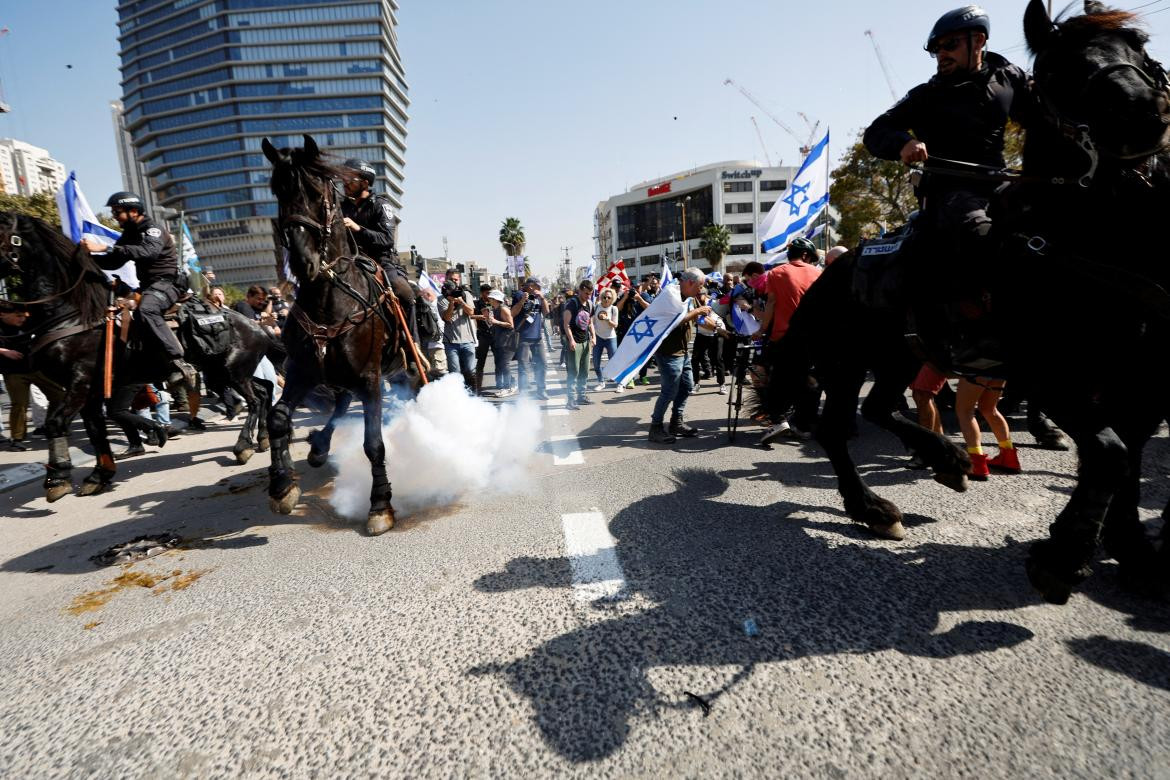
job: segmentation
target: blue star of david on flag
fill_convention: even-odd
[[[817,218],[829,203],[829,158],[828,153],[829,133],[810,150],[796,175],[792,178],[787,195],[777,200],[759,226],[762,251],[766,254],[777,253],[784,249],[792,238],[802,235],[813,226]]]
[[[794,216],[800,214],[800,207],[807,203],[810,199],[808,191],[811,186],[811,182],[802,185],[793,184],[790,189],[790,194],[781,200],[790,207],[790,216]],[[798,204],[795,199],[803,195],[803,199]]]
[[[632,324],[628,333],[634,337],[636,343],[640,343],[643,339],[652,338],[656,335],[653,329],[657,322],[656,318],[642,317]]]

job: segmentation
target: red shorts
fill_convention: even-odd
[[[923,364],[918,374],[910,386],[911,391],[925,392],[936,395],[940,392],[947,380],[946,376],[938,371],[929,364]]]

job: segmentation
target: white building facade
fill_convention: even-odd
[[[623,259],[628,274],[635,280],[659,271],[665,257],[676,270],[691,265],[708,271],[740,268],[751,260],[761,260],[759,224],[778,199],[782,198],[797,170],[793,167],[767,167],[753,161],[726,161],[639,183],[626,192],[599,203],[594,215],[595,243],[599,272],[618,259]],[[731,247],[720,268],[711,268],[709,262],[698,253],[701,230],[710,224],[724,225],[729,229]]]
[[[15,139],[5,138],[0,140],[0,179],[5,193],[28,196],[39,193],[54,194],[65,181],[66,174],[64,165],[51,157],[48,151]]]

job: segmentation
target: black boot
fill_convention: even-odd
[[[662,424],[653,425],[652,423],[649,434],[649,439],[652,443],[669,444],[675,443],[676,437],[667,433]]]
[[[677,415],[672,418],[669,428],[669,433],[676,436],[689,438],[697,435],[698,430],[692,426],[686,424],[681,415]]]

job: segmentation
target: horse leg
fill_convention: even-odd
[[[337,395],[333,412],[323,429],[311,432],[308,437],[311,448],[308,458],[309,465],[316,468],[322,466],[326,463],[330,449],[332,436],[338,422],[346,414],[353,399],[353,394],[348,391],[343,391]]]
[[[902,523],[902,514],[895,504],[877,495],[866,485],[848,451],[849,430],[856,413],[857,403],[864,378],[864,372],[850,369],[847,376],[837,371],[823,383],[827,398],[814,436],[825,450],[838,480],[838,489],[844,501],[845,510],[852,520],[867,526],[876,536],[900,541],[906,535]]]
[[[89,438],[95,449],[97,456],[94,468],[83,482],[78,491],[79,496],[95,495],[103,491],[110,483],[115,475],[116,469],[108,438],[104,415],[102,409],[102,400],[94,395],[87,402],[80,412]]]
[[[289,450],[292,433],[292,414],[308,392],[317,384],[311,380],[294,380],[290,374],[281,400],[269,411],[267,424],[271,439],[271,463],[269,469],[269,504],[272,511],[282,514],[290,514],[299,500],[301,492],[297,484],[295,471]]]
[[[258,418],[261,411],[253,390],[252,383],[249,378],[242,382],[230,381],[228,385],[239,394],[245,401],[247,408],[247,414],[233,449],[233,453],[238,463],[243,464],[247,463],[255,453],[256,449],[253,439],[253,435],[258,423]]]
[[[1092,424],[1092,409],[1079,409],[1055,419],[1072,437],[1078,448],[1080,465],[1078,481],[1069,502],[1050,526],[1050,538],[1033,543],[1026,564],[1026,571],[1032,585],[1048,603],[1066,604],[1073,588],[1091,574],[1089,565],[1097,548],[1104,520],[1112,499],[1125,480],[1129,461],[1125,444],[1117,434],[1104,423]],[[1082,419],[1087,421],[1083,424],[1069,425]]]
[[[49,461],[43,486],[47,501],[51,503],[74,491],[71,479],[72,465],[69,452],[68,432],[73,419],[85,405],[90,391],[89,382],[75,382],[60,401],[51,404],[46,417],[45,427],[49,445]],[[87,429],[100,459],[103,454],[107,457],[111,475],[114,471],[113,460],[107,441],[103,452],[87,423]],[[101,435],[104,442],[105,433],[103,428]]]
[[[918,369],[916,364],[910,363],[903,366],[874,367],[875,383],[861,408],[863,417],[868,421],[895,435],[907,449],[919,454],[933,470],[936,481],[958,492],[964,492],[968,486],[967,474],[970,470],[970,457],[966,452],[945,437],[908,420],[896,413],[899,403]]]
[[[372,484],[370,497],[371,503],[367,521],[367,533],[372,536],[379,535],[388,531],[394,526],[395,514],[391,504],[392,489],[388,479],[385,458],[385,447],[382,435],[382,418],[380,377],[375,377],[372,387],[366,389],[366,396],[362,400],[363,405],[364,437],[363,445],[364,451],[371,464]]]
[[[258,407],[257,416],[257,452],[266,452],[270,446],[267,422],[268,415],[271,409],[273,388],[267,382],[256,380],[252,380],[253,392],[257,399]]]
[[[1148,538],[1138,512],[1141,493],[1141,464],[1144,447],[1157,431],[1163,419],[1154,399],[1132,398],[1133,404],[1126,409],[1125,420],[1115,429],[1127,448],[1128,467],[1121,485],[1115,494],[1105,515],[1102,541],[1106,553],[1118,561],[1123,584],[1130,590],[1155,597],[1163,595],[1159,559],[1152,540]]]

